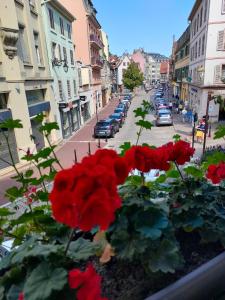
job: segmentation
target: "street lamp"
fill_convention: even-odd
[[[58,67],[62,65],[63,63],[63,68],[66,73],[68,72],[68,67],[69,69],[67,62],[67,60],[63,59],[65,60],[60,60],[56,58],[55,57],[52,61],[52,65],[53,67],[58,66]]]

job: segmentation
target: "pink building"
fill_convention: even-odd
[[[82,63],[81,66],[85,68],[85,67],[90,66],[91,72],[91,79],[92,99],[90,105],[90,112],[92,116],[96,111],[96,110],[102,106],[101,83],[101,70],[103,66],[103,63],[100,56],[100,50],[102,50],[104,46],[101,37],[101,27],[96,17],[97,12],[93,5],[92,0],[61,0],[61,3],[74,15],[76,19],[73,25],[73,39],[75,46],[75,55],[76,59]]]
[[[133,55],[132,53],[131,59],[139,65],[140,69],[144,75],[145,73],[145,66],[146,62],[144,52],[142,49],[137,49],[139,50],[134,50]]]

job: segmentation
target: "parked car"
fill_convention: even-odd
[[[166,109],[161,109],[156,112],[156,126],[165,125],[173,125],[173,120],[172,115],[170,110]]]
[[[126,112],[125,108],[119,107],[117,107],[114,111],[114,113],[121,113],[123,117],[126,117]]]
[[[155,98],[159,97],[162,98],[163,96],[164,95],[160,92],[158,92],[155,94]]]
[[[124,103],[120,102],[117,107],[118,108],[124,108],[127,113],[128,109],[127,103]]]
[[[111,119],[114,119],[118,122],[120,127],[122,127],[123,122],[124,124],[125,118],[120,114],[122,113],[114,113],[108,117]]]
[[[114,137],[115,133],[119,131],[119,124],[115,119],[111,119],[110,118],[102,120],[101,120],[98,122],[96,124],[94,128],[94,137]]]
[[[120,102],[126,104],[129,109],[130,106],[130,101],[128,99],[124,99]]]

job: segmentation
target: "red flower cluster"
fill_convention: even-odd
[[[173,161],[180,165],[182,165],[186,162],[190,161],[190,157],[194,155],[194,149],[190,147],[190,144],[182,140],[175,143],[169,143],[160,147],[154,149],[146,146],[134,146],[126,152],[125,157],[129,164],[131,169],[137,169],[142,172],[148,172],[152,169],[157,169],[167,171],[170,167],[169,162]]]
[[[195,151],[195,149],[191,147],[189,143],[182,140],[181,140],[174,143],[169,143],[166,145],[165,146],[168,152],[169,156],[169,161],[171,161],[175,162],[179,165],[182,165],[190,161],[190,159],[193,155]]]
[[[221,182],[221,181],[225,179],[225,163],[223,162],[219,163],[221,164],[215,165],[210,165],[208,168],[207,175],[206,175],[208,179],[209,179],[213,182],[211,183],[217,184]]]
[[[105,298],[101,297],[101,278],[96,272],[92,265],[90,264],[83,273],[78,269],[74,269],[69,272],[69,280],[68,278],[70,288],[74,289],[78,289],[76,295],[76,299],[79,300],[107,300],[107,298]]]
[[[59,222],[63,223],[73,228],[79,227],[82,230],[89,231],[94,227],[98,225],[101,230],[106,230],[110,224],[114,221],[115,216],[115,212],[121,205],[121,200],[117,191],[117,185],[125,182],[130,170],[124,158],[119,157],[115,151],[106,149],[104,150],[98,150],[94,155],[84,158],[80,164],[75,165],[69,169],[60,171],[55,178],[53,190],[50,195],[50,199],[54,218]]]

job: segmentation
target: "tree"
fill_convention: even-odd
[[[132,91],[133,91],[135,87],[138,87],[143,84],[144,79],[144,75],[143,74],[138,67],[138,66],[135,62],[131,62],[131,63],[125,72],[124,71],[123,78],[123,83],[126,88]]]

